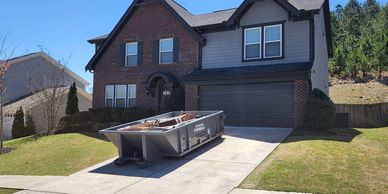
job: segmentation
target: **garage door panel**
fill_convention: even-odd
[[[293,83],[268,83],[266,84],[231,85],[205,86],[200,87],[200,110],[224,110],[226,117],[226,125],[252,126],[275,127],[292,127],[293,123]]]

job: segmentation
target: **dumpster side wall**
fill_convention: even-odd
[[[163,5],[158,1],[149,1],[140,5],[126,22],[124,26],[111,43],[96,64],[94,74],[93,104],[93,108],[105,107],[105,87],[108,85],[121,85],[136,84],[136,106],[157,109],[157,97],[146,94],[148,85],[144,83],[149,76],[158,72],[167,72],[173,74],[179,81],[188,73],[199,67],[199,58],[200,44],[180,21]],[[178,61],[171,64],[161,64],[155,63],[155,53],[158,54],[155,50],[155,42],[165,38],[173,38],[178,40]],[[136,42],[142,45],[141,51],[142,55],[141,64],[134,67],[127,67],[124,65],[125,54],[122,54],[123,45],[125,50],[125,43]],[[194,92],[193,95],[197,96],[194,90],[190,90],[190,93]]]

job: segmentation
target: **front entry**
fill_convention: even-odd
[[[167,111],[168,96],[167,85],[166,81],[164,79],[160,79],[157,84],[157,88],[156,86],[157,92],[157,105],[158,109],[160,112],[164,112]]]

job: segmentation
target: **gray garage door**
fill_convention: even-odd
[[[277,127],[293,127],[293,90],[292,83],[277,83],[255,84],[233,85],[200,86],[200,110],[224,110],[226,117],[225,123],[228,125],[237,126]]]

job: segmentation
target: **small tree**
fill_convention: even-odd
[[[71,116],[79,112],[78,100],[77,93],[77,88],[75,82],[71,85],[68,95],[68,97],[66,109],[66,114],[71,115]]]
[[[60,118],[60,111],[64,104],[63,104],[66,96],[64,95],[67,89],[66,85],[70,81],[67,73],[66,72],[66,67],[59,62],[53,59],[53,63],[56,65],[37,67],[39,68],[45,68],[44,71],[42,70],[42,74],[40,78],[34,77],[32,74],[30,80],[31,82],[28,86],[34,94],[34,98],[39,104],[42,109],[43,117],[45,120],[47,125],[46,132],[49,135],[56,128]]]
[[[5,102],[3,98],[4,96],[4,92],[5,92],[7,88],[6,79],[7,79],[6,74],[7,71],[10,67],[10,63],[7,61],[11,58],[15,48],[11,49],[10,48],[8,44],[7,46],[7,39],[8,35],[3,35],[5,36],[0,35],[0,150],[3,149],[4,134],[3,127],[4,127],[3,123],[4,121],[3,106]]]
[[[15,114],[13,123],[12,128],[12,138],[16,139],[24,136],[25,128],[24,117],[24,113],[22,107],[19,107],[16,112]]]
[[[33,135],[36,133],[35,130],[35,125],[33,120],[31,114],[28,114],[26,123],[24,136],[28,136]]]
[[[319,129],[319,130],[332,128],[334,124],[335,114],[335,108],[334,104],[327,95],[320,90],[318,89],[314,89],[307,99],[304,109],[304,121],[305,127],[306,127],[310,129]]]

